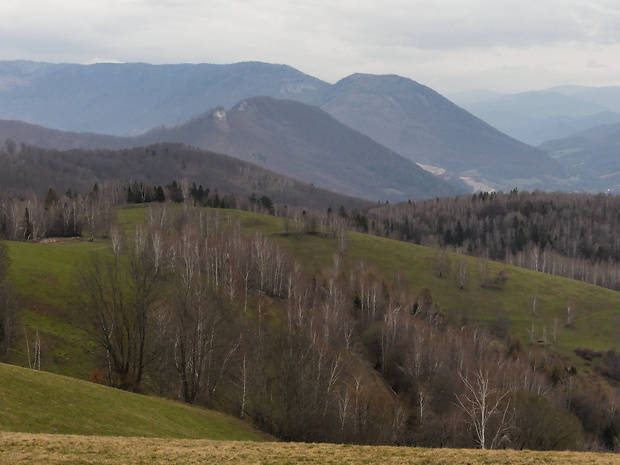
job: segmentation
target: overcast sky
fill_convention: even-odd
[[[272,0],[0,0],[0,60],[22,59],[53,62],[88,63],[105,61],[163,63],[230,63],[252,60],[286,64],[331,83],[355,72],[403,75],[443,93],[482,88],[510,92],[544,88],[562,84],[578,84],[595,86],[620,85],[620,2],[616,0],[310,0],[302,1]]]

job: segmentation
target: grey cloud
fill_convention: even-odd
[[[387,72],[442,80],[441,72],[470,76],[474,65],[487,75],[496,71],[498,78],[502,76],[500,68],[508,63],[529,70],[532,62],[547,66],[554,49],[573,48],[584,56],[584,48],[595,47],[591,60],[602,63],[611,61],[611,52],[620,41],[620,7],[612,0],[596,0],[585,3],[580,0],[470,0],[382,0],[317,0],[310,2],[294,2],[286,0],[6,0],[0,4],[0,37],[3,44],[0,59],[24,58],[45,61],[90,62],[99,57],[109,60],[162,63],[187,62],[231,62],[245,60],[258,60],[290,64],[304,71],[332,81],[352,72]]]

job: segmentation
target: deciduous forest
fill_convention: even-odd
[[[580,280],[620,291],[620,197],[614,195],[578,193],[519,192],[515,190],[509,193],[481,193],[472,195],[380,206],[369,211],[367,216],[357,217],[358,229],[391,238],[454,251],[487,259],[501,261],[534,270]]]

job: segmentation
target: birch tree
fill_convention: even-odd
[[[460,377],[466,389],[465,393],[457,397],[457,404],[465,414],[469,424],[473,428],[476,442],[481,449],[495,448],[502,437],[509,427],[509,411],[510,403],[507,397],[508,391],[503,392],[494,386],[490,371],[479,367],[468,377],[460,373]]]

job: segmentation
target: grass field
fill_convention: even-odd
[[[537,329],[537,340],[542,338],[543,328],[547,331],[549,345],[551,341],[551,329],[555,318],[562,324],[566,322],[566,306],[569,301],[576,312],[574,327],[562,327],[554,349],[568,354],[578,347],[588,347],[599,350],[620,347],[620,333],[616,330],[620,325],[620,293],[581,282],[510,266],[504,267],[510,277],[502,288],[494,286],[481,287],[478,278],[478,259],[455,254],[451,254],[452,272],[448,277],[440,278],[437,270],[435,256],[437,250],[362,234],[351,234],[351,244],[345,255],[350,259],[363,259],[373,264],[384,275],[393,277],[398,269],[407,280],[415,293],[425,286],[430,287],[435,302],[445,309],[447,314],[465,313],[470,319],[491,322],[504,312],[510,318],[511,330],[520,335],[527,341],[526,331],[534,324]],[[457,264],[460,259],[467,261],[469,267],[467,283],[464,289],[460,289],[455,278]],[[503,267],[500,263],[489,262],[490,277],[495,277]],[[536,314],[532,314],[532,300],[536,294],[538,299],[538,308]]]
[[[81,380],[4,364],[0,364],[0,431],[13,432],[123,436],[182,438],[204,438],[224,440],[265,440],[267,436],[255,430],[246,423],[224,414],[158,398],[134,394]]]
[[[207,440],[179,440],[51,435],[38,435],[19,433],[0,433],[0,462],[15,464],[101,464],[109,465],[174,464],[263,464],[267,465],[320,464],[350,464],[383,465],[387,464],[462,465],[589,465],[610,465],[618,463],[618,456],[613,454],[578,453],[572,452],[496,451],[383,447],[290,443],[217,441]]]

